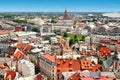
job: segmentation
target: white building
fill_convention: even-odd
[[[48,54],[42,54],[41,56],[40,54],[39,60],[39,64],[41,72],[42,73],[48,77],[48,80],[57,80],[56,77],[57,77],[56,70],[56,65],[55,58],[55,54],[50,54],[52,55]]]
[[[44,20],[40,19],[42,18],[37,17],[33,19],[28,19],[28,22],[35,23],[36,25],[40,25],[40,26],[44,24]]]
[[[55,37],[51,37],[50,40],[52,43],[58,43],[58,39]]]
[[[0,41],[5,41],[9,39],[10,38],[9,33],[7,30],[0,30]]]
[[[84,29],[79,29],[78,28],[77,33],[83,35],[88,35],[88,30]]]
[[[16,35],[21,38],[27,38],[32,36],[36,37],[36,34],[38,33],[34,32],[25,32],[21,31],[19,32],[15,32]]]
[[[71,20],[58,20],[58,22],[54,24],[53,25],[53,29],[56,30],[61,30],[61,33],[63,30],[63,32],[68,30],[72,30],[73,28],[73,21]]]
[[[35,67],[33,63],[24,59],[18,61],[18,67],[17,65],[18,69],[19,74],[20,73],[25,77],[26,77],[30,76],[35,75]]]
[[[53,31],[53,26],[51,25],[44,25],[39,27],[41,36],[51,35],[55,35],[55,33]]]
[[[101,15],[109,17],[114,18],[120,18],[120,13],[105,13]]]
[[[74,72],[62,72],[62,75],[63,79],[61,80],[66,80],[71,76],[76,73]]]

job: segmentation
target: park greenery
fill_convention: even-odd
[[[57,23],[57,17],[53,16],[51,19],[51,23]]]
[[[24,20],[15,19],[16,20],[12,20],[15,22],[20,23],[28,23]]]
[[[35,32],[40,32],[38,28],[33,28],[32,31]]]
[[[80,41],[84,41],[85,40],[85,36],[77,34],[68,34],[66,31],[63,35],[63,36],[65,39],[68,38],[70,39],[69,42],[70,47],[73,43]]]
[[[50,40],[50,36],[46,36],[45,35],[44,40]]]

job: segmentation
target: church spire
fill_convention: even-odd
[[[66,8],[64,14],[63,19],[66,20],[68,19],[68,14]]]

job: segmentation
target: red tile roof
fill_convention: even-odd
[[[86,25],[83,23],[78,23],[80,24],[76,24],[75,26],[80,27],[84,27]]]
[[[12,70],[8,70],[4,78],[4,80],[9,80],[7,79],[14,80],[15,80],[16,74],[16,72]]]
[[[25,54],[17,48],[13,55],[15,60],[18,60]]]
[[[76,60],[69,58],[65,59],[59,58],[61,59],[56,59],[56,62],[57,66],[56,64],[57,74],[64,72],[66,72],[73,71],[80,70],[80,60]]]
[[[31,43],[33,43],[39,41],[37,40],[32,40],[32,39],[28,41]]]
[[[111,40],[101,40],[98,42],[105,44],[110,44]]]
[[[42,54],[41,56],[53,62],[55,62],[55,59],[56,55],[54,54]]]
[[[101,47],[99,51],[101,56],[111,56],[111,53],[110,48],[106,47]]]
[[[96,79],[95,79],[91,77],[81,77],[79,73],[76,73],[74,74],[66,80],[116,80],[116,78],[112,77],[100,76],[100,78]]]
[[[21,50],[17,48],[13,55],[14,59],[12,60],[20,60],[18,59],[24,58],[28,60],[29,60],[29,54],[26,53],[26,51]]]
[[[101,76],[99,80],[118,80],[115,78],[111,77]]]
[[[81,69],[84,70],[91,70],[92,66],[92,64],[90,60],[81,60]]]
[[[5,64],[0,65],[0,69],[10,68],[9,67],[7,63],[3,63]]]
[[[68,48],[66,40],[65,41],[62,37],[61,39],[60,37],[59,42],[62,46],[63,48],[64,53],[65,52],[70,52],[73,51],[69,48]]]
[[[66,80],[79,80],[81,77],[79,73],[76,73],[74,74],[70,77]]]
[[[8,31],[6,30],[0,30],[0,34],[8,34]]]
[[[22,49],[25,51],[29,52],[33,47],[32,45],[22,43],[18,43],[16,46],[17,48]]]
[[[35,78],[33,79],[35,80],[42,80],[42,75],[40,74]]]
[[[95,72],[100,70],[100,65],[99,64],[95,64],[94,61],[88,60],[84,59],[86,60],[81,60],[81,69],[84,70],[90,70]]]
[[[98,64],[94,66],[92,66],[91,71],[95,72],[100,70],[100,65]]]
[[[117,43],[120,44],[120,39],[119,40],[118,38]]]
[[[89,77],[84,77],[79,80],[95,80],[93,78]]]

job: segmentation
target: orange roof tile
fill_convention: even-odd
[[[76,24],[75,26],[80,27],[84,27],[86,25],[83,23],[78,23],[80,24]]]
[[[28,44],[20,43],[19,42],[16,46],[16,47],[24,50],[28,52],[33,48],[33,46]]]
[[[89,77],[84,77],[79,80],[95,80],[93,78]]]
[[[8,70],[4,78],[4,80],[9,80],[7,79],[14,80],[16,76],[16,72],[12,70]]]
[[[26,45],[22,43],[18,43],[16,46],[18,48],[22,48],[22,50],[25,46]]]
[[[59,42],[62,46],[63,48],[64,53],[65,52],[71,52],[73,50],[69,48],[68,48],[66,40],[65,41],[62,37],[61,39],[60,37]]]
[[[111,53],[110,48],[106,47],[101,47],[99,51],[101,56],[111,56]]]
[[[10,68],[9,67],[7,63],[3,63],[5,64],[0,65],[0,69]]]
[[[22,57],[24,53],[17,48],[13,55],[16,60],[18,60]]]
[[[95,64],[95,62],[90,60],[88,60],[84,59],[86,60],[81,60],[81,69],[84,70],[90,70],[95,72],[100,70],[100,65],[99,64]]]
[[[57,64],[56,68],[57,70],[57,74],[58,74],[62,72],[67,72],[71,71],[80,70],[80,61],[78,60],[76,60],[69,58],[65,59],[56,59],[56,64]],[[76,65],[77,65],[77,66],[76,67]]]
[[[54,54],[42,54],[41,56],[53,62],[55,62],[55,59],[56,55]]]
[[[111,40],[101,40],[98,42],[105,44],[110,44]]]
[[[30,44],[31,43],[37,42],[37,40],[29,40]]]
[[[100,65],[98,64],[94,66],[93,65],[91,70],[95,72],[100,70]]]
[[[118,80],[115,78],[111,77],[101,76],[100,78],[96,79],[95,79],[91,77],[81,77],[80,80]]]
[[[81,60],[81,69],[84,70],[90,70],[92,67],[92,62],[89,60]]]
[[[80,75],[79,73],[76,73],[74,74],[70,77],[66,80],[79,80],[81,76]]]
[[[23,50],[27,51],[28,52],[34,47],[31,45],[26,45]]]
[[[116,78],[112,77],[101,76],[99,80],[118,80]]]
[[[33,79],[35,80],[42,80],[42,75],[40,74],[35,78]]]
[[[6,30],[0,30],[0,34],[7,34],[9,32]]]

